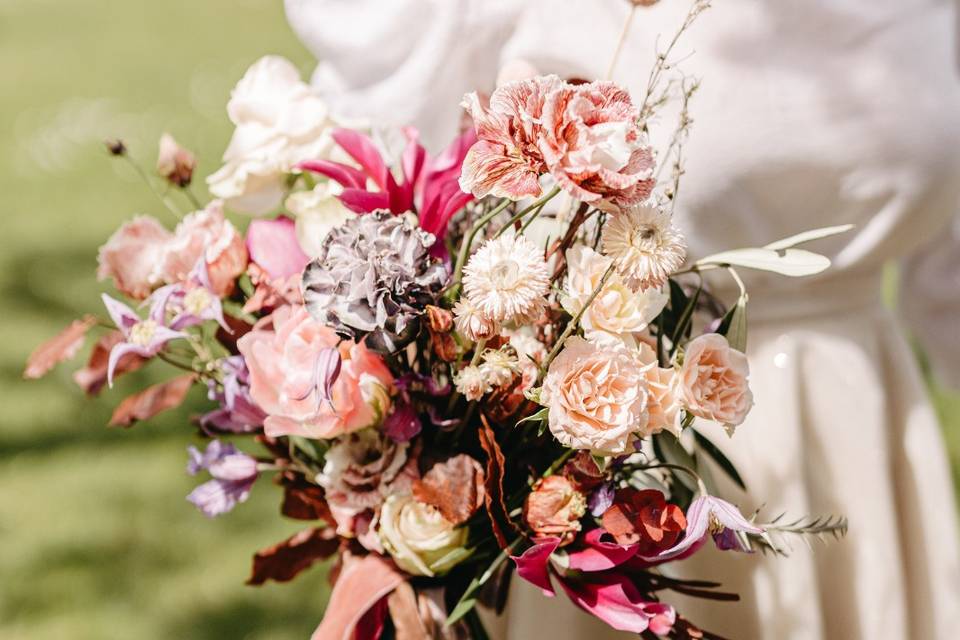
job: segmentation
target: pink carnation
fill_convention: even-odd
[[[186,281],[200,257],[204,256],[213,291],[222,296],[232,292],[235,279],[246,270],[248,259],[244,238],[224,216],[222,202],[216,199],[204,209],[187,215],[177,226],[172,240],[168,242],[161,267],[164,280],[170,284]]]
[[[465,157],[460,187],[478,197],[492,195],[514,199],[540,196],[539,176],[549,172],[565,190],[583,201],[605,200],[618,207],[640,202],[648,197],[653,186],[653,156],[638,122],[639,113],[626,91],[609,82],[597,82],[577,86],[561,81],[557,76],[542,76],[505,84],[493,93],[488,107],[484,107],[476,93],[467,94],[463,104],[474,119],[478,140]]]
[[[238,348],[250,370],[250,392],[253,399],[268,415],[264,422],[265,434],[271,437],[298,435],[313,438],[331,438],[376,424],[389,410],[393,377],[381,359],[362,344],[341,340],[333,330],[313,319],[304,307],[283,306],[238,341]],[[321,375],[321,356],[330,348],[337,348],[342,362],[339,373],[329,386],[329,395],[325,386],[331,381],[318,379]]]
[[[97,275],[100,280],[112,278],[117,289],[122,293],[135,299],[145,299],[161,282],[161,274],[158,268],[164,254],[167,244],[174,236],[154,218],[149,216],[139,216],[120,227],[99,250]]]

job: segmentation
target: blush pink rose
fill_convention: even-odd
[[[680,408],[674,393],[673,381],[676,374],[673,368],[665,368],[659,367],[655,347],[641,341],[638,346],[641,361],[645,366],[644,375],[648,393],[648,421],[646,427],[640,431],[639,436],[644,437],[666,430],[679,437],[681,429]]]
[[[497,88],[491,96],[488,106],[484,106],[476,93],[466,95],[463,104],[473,118],[478,138],[464,160],[460,183],[462,189],[479,197],[492,195],[514,199],[540,196],[539,176],[550,173],[566,191],[584,202],[607,202],[614,209],[640,202],[648,197],[653,187],[652,171],[654,164],[652,151],[638,122],[639,112],[625,90],[610,82],[573,85],[551,75],[510,82]]]
[[[154,218],[149,216],[138,216],[120,227],[99,250],[97,275],[100,280],[112,277],[115,287],[122,293],[135,299],[145,299],[162,281],[162,275],[158,267],[163,258],[168,241],[172,239],[173,235]]]
[[[250,393],[254,400],[268,415],[264,423],[265,434],[271,437],[297,435],[312,438],[331,438],[377,424],[389,411],[393,377],[380,357],[368,350],[364,344],[341,340],[333,330],[313,319],[303,307],[283,306],[238,341],[238,348],[250,370]],[[342,362],[339,375],[332,386],[329,402],[323,398],[323,381],[318,380],[318,362],[324,349],[338,347]]]
[[[248,261],[248,255],[244,238],[224,216],[222,202],[216,199],[204,209],[187,215],[177,226],[173,237],[167,244],[161,267],[164,280],[169,283],[183,282],[187,279],[201,257],[205,259],[207,270],[214,292],[220,295],[227,295],[233,291],[235,279],[245,271]]]
[[[730,431],[743,422],[752,406],[753,397],[748,385],[749,366],[746,356],[731,347],[724,336],[714,333],[708,333],[691,340],[685,348],[682,365],[674,377],[673,388],[677,400],[691,415],[721,423]]]
[[[567,447],[590,450],[602,454],[619,454],[627,451],[638,433],[645,429],[648,421],[648,392],[645,377],[646,370],[650,365],[643,365],[636,353],[623,347],[598,345],[579,337],[571,337],[565,343],[563,349],[550,365],[541,391],[541,401],[549,410],[549,428],[556,439]]]

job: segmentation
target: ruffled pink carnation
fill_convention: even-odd
[[[238,341],[238,348],[250,370],[250,393],[254,400],[268,415],[264,422],[265,433],[269,436],[299,435],[311,438],[331,438],[377,424],[389,410],[393,377],[379,356],[368,350],[364,344],[340,339],[332,329],[314,320],[304,307],[283,306]],[[342,361],[338,376],[330,387],[329,399],[325,398],[325,381],[319,379],[319,362],[324,350],[337,347]]]
[[[164,280],[169,283],[185,282],[200,258],[204,257],[213,291],[222,296],[232,292],[235,280],[247,268],[248,256],[244,238],[224,216],[222,202],[216,199],[204,209],[187,215],[177,226],[173,238],[167,245],[161,267]]]
[[[460,181],[461,188],[479,197],[492,195],[514,199],[541,195],[540,175],[550,173],[564,189],[581,200],[591,202],[603,200],[619,208],[647,199],[653,187],[653,154],[637,121],[640,114],[626,91],[608,81],[574,86],[551,75],[512,82],[498,88],[491,96],[489,106],[484,107],[476,93],[466,95],[463,105],[474,118],[478,139],[466,156]]]
[[[100,280],[112,278],[115,286],[120,292],[134,299],[145,299],[161,282],[161,275],[158,265],[162,260],[167,244],[174,236],[154,218],[149,216],[138,216],[120,227],[99,250],[97,275]]]

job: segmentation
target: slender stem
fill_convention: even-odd
[[[741,296],[746,297],[747,293],[746,287],[736,270],[731,266],[727,266],[726,269],[730,274],[735,281],[739,288],[741,293]]]
[[[543,473],[541,477],[547,477],[552,475],[571,457],[576,453],[577,449],[568,449],[556,460],[552,463],[548,469]]]
[[[176,218],[181,219],[182,214],[169,200],[165,195],[159,192],[149,177],[139,164],[127,153],[121,156],[126,159],[141,179],[151,191],[161,202]]]
[[[521,229],[518,235],[522,235],[523,232],[532,220],[536,217],[547,202],[557,195],[560,191],[560,186],[555,186],[548,194],[542,197],[515,215],[502,227],[497,232],[493,237],[495,239],[499,237],[526,215],[532,211],[536,210],[534,215],[529,222],[528,220]]]
[[[633,4],[624,23],[612,58],[610,62],[605,75],[605,79],[611,80],[615,69],[631,27],[634,16],[637,12],[638,6]]]
[[[192,190],[189,184],[181,189],[185,195],[194,207],[198,210],[202,209],[203,207],[199,200]]]
[[[189,365],[179,362],[160,352],[156,354],[158,358],[167,363],[173,366],[183,370],[188,371],[202,375],[202,373],[193,367]]]
[[[504,198],[496,207],[477,221],[465,236],[461,245],[451,283],[447,296],[451,299],[459,289],[463,269],[473,241],[478,232],[495,217],[509,206],[513,201],[508,198]]]
[[[564,331],[557,340],[553,347],[540,369],[537,380],[538,384],[543,377],[553,359],[556,357],[563,346],[564,341],[572,334],[583,315],[604,287],[608,279],[615,269],[616,264],[611,264],[603,275],[600,282],[580,309],[567,325]]]
[[[669,463],[658,463],[656,464],[639,467],[640,470],[648,470],[660,468],[664,468],[682,471],[688,474],[696,480],[699,490],[704,496],[709,494],[704,483],[698,474],[690,468],[680,465]]]

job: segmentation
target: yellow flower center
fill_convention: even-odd
[[[156,322],[152,320],[146,320],[138,323],[131,327],[129,337],[129,342],[141,346],[148,346],[155,334],[158,326]]]
[[[209,307],[211,299],[210,295],[205,288],[195,288],[185,295],[183,304],[187,312],[193,315],[199,315]]]

